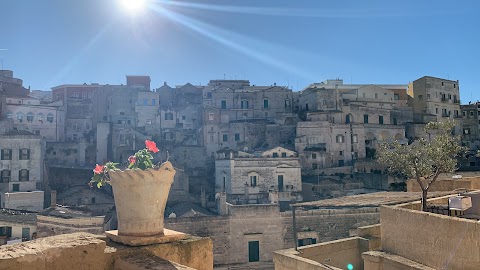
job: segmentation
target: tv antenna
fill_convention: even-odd
[[[4,68],[3,65],[3,59],[0,59],[1,65],[1,70],[5,69]],[[9,49],[0,48],[0,51],[6,51]]]

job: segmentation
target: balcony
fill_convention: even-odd
[[[458,100],[454,99],[453,102],[455,104],[460,104],[460,100]]]
[[[446,113],[442,113],[442,117],[444,117],[449,118],[450,116],[450,114]]]
[[[448,102],[448,99],[446,97],[442,97],[441,100],[443,102]]]

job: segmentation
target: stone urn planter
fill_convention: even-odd
[[[106,232],[106,236],[114,241],[133,246],[145,245],[157,243],[163,243],[172,241],[183,238],[186,235],[173,231],[164,229],[164,213],[170,189],[176,172],[171,163],[167,161],[157,168],[153,168],[145,170],[136,169],[130,170],[113,170],[109,172],[110,181],[113,191],[116,209],[118,224],[118,230]]]

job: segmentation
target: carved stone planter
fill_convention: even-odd
[[[175,176],[175,170],[170,162],[164,162],[158,169],[114,171],[109,171],[110,181],[114,194],[118,223],[118,231],[110,231],[106,232],[107,237],[116,242],[120,242],[129,245],[143,245],[166,242],[172,241],[172,235],[172,231],[168,231],[167,237],[164,232],[164,213],[169,192]]]

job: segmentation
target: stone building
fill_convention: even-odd
[[[263,203],[283,201],[284,202],[301,201],[301,172],[300,163],[296,153],[281,147],[278,147],[262,152],[257,155],[231,150],[223,150],[217,151],[217,158],[215,162],[215,189],[216,193],[226,192],[227,200],[236,203],[246,204],[253,203]]]
[[[4,208],[33,211],[41,211],[43,208],[44,195],[43,194],[44,168],[44,159],[45,147],[43,139],[41,137],[24,132],[18,131],[13,131],[0,136],[0,149],[1,153],[0,172],[0,205]]]
[[[456,118],[460,116],[460,105],[459,82],[457,81],[450,80],[428,76],[424,76],[408,84],[409,105],[412,107],[415,114],[429,114],[437,116],[437,121],[448,118],[451,119]]]
[[[32,213],[15,210],[4,209],[0,208],[0,245],[11,244],[19,242],[28,241],[36,238],[37,234],[37,221],[36,214]]]
[[[412,111],[407,106],[406,85],[365,85],[343,84],[343,80],[328,80],[322,83],[315,83],[300,92],[299,98],[300,116],[304,121],[298,123],[296,130],[295,148],[299,154],[303,169],[302,174],[307,175],[318,175],[324,173],[350,173],[355,160],[372,158],[379,143],[397,140],[405,142],[405,125],[413,121]]]

